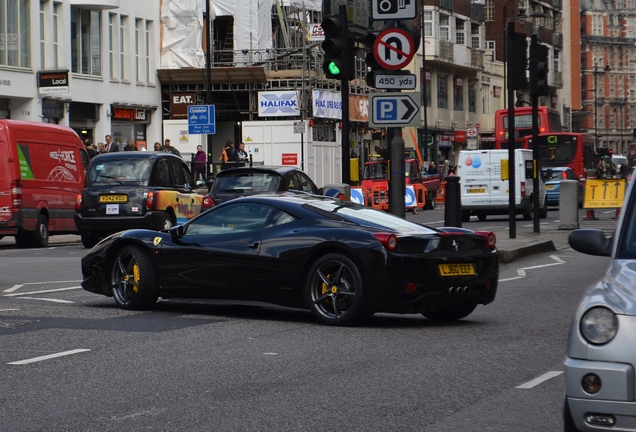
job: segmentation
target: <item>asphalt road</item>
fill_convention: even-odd
[[[587,286],[604,272],[608,262],[606,258],[590,257],[568,250],[536,255],[502,266],[498,297],[492,305],[479,307],[468,319],[452,324],[435,324],[420,316],[376,315],[369,325],[358,328],[332,328],[319,325],[308,312],[267,307],[235,306],[161,301],[153,312],[127,312],[115,308],[112,299],[78,290],[80,277],[79,260],[85,251],[79,244],[45,249],[0,247],[0,431],[204,431],[243,431],[266,430],[289,431],[477,431],[557,431],[562,429],[561,411],[564,389],[562,366],[568,330],[578,301]]]

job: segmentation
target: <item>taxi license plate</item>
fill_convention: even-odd
[[[556,187],[553,185],[546,185],[546,190],[552,190]]]
[[[473,189],[468,189],[468,193],[486,193],[486,189],[484,188],[471,188]]]
[[[441,276],[466,276],[475,275],[475,269],[473,263],[467,263],[463,264],[439,264],[439,271]]]
[[[127,195],[101,195],[99,198],[99,202],[102,203],[126,203],[128,199]]]

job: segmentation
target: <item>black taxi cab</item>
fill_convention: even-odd
[[[99,155],[92,159],[86,176],[85,187],[77,197],[76,204],[75,222],[80,233],[83,245],[88,248],[92,247],[102,238],[119,231],[136,228],[162,230],[185,222],[213,205],[211,198],[196,190],[195,184],[188,167],[181,157],[161,152],[118,152]]]

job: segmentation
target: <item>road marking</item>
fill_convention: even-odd
[[[499,282],[511,281],[526,278],[527,274],[525,270],[530,270],[547,267],[564,264],[567,262],[563,260],[558,256],[556,255],[550,255],[550,258],[554,259],[557,263],[552,263],[534,266],[517,269],[518,276],[505,279],[499,279]]]
[[[22,299],[29,299],[47,301],[51,302],[64,303],[74,303],[74,302],[66,300],[58,299],[40,298],[30,297],[19,297]]]
[[[563,371],[550,371],[536,378],[521,385],[515,388],[522,389],[530,389],[550,379],[563,374]]]
[[[42,361],[59,357],[71,355],[79,353],[91,351],[90,349],[77,349],[73,350],[47,355],[19,361],[7,363],[9,365],[22,365]]]
[[[18,311],[21,309],[13,308],[11,309],[0,309],[0,312],[11,311]]]
[[[8,297],[21,296],[36,294],[47,293],[64,291],[77,289],[81,289],[81,286],[77,286],[75,287],[71,287],[63,288],[48,290],[44,290],[32,292],[19,293],[5,294],[4,297]]]
[[[14,286],[8,289],[4,290],[5,293],[9,293],[15,291],[25,285],[21,284],[17,284],[19,285],[14,285]]]

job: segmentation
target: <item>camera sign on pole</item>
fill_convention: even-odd
[[[416,18],[416,7],[415,0],[372,0],[372,18],[376,20],[389,20],[412,19]]]

